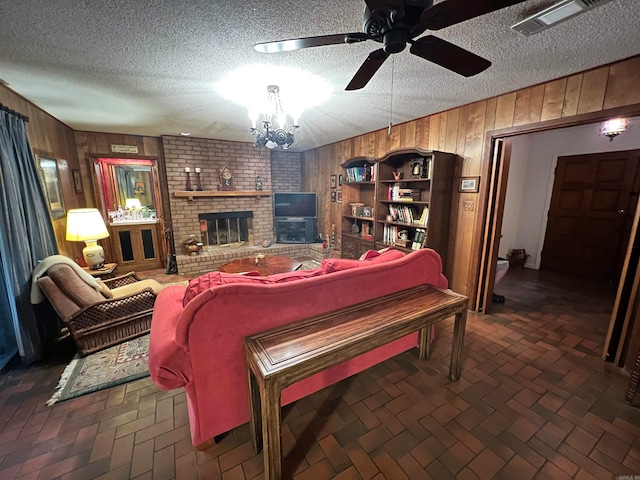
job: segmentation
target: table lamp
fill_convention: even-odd
[[[97,244],[97,240],[109,237],[109,233],[100,212],[94,208],[84,208],[80,209],[72,209],[67,212],[66,241],[84,241],[86,245],[83,251],[84,262],[93,270],[100,268],[104,265],[104,252],[103,247]]]

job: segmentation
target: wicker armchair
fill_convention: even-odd
[[[67,327],[78,348],[80,355],[86,355],[140,336],[150,331],[152,313],[157,293],[164,287],[154,280],[141,280],[133,273],[100,282],[100,291],[90,285],[68,264],[56,264],[48,268],[46,275],[37,280],[39,286]]]

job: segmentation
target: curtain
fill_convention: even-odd
[[[42,330],[30,301],[31,273],[38,262],[48,256],[59,253],[46,200],[38,175],[36,163],[27,138],[25,117],[8,110],[0,105],[0,259],[2,263],[0,271],[3,277],[0,287],[4,290],[0,296],[8,299],[13,331],[20,355],[25,362],[31,363],[43,357],[43,345]]]
[[[117,166],[114,168],[116,175],[116,181],[118,186],[119,204],[120,206],[125,207],[127,198],[136,198],[135,193],[135,180],[132,174],[132,169],[127,167]]]

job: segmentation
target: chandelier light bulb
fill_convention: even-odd
[[[288,149],[295,144],[295,137],[294,135],[299,128],[296,121],[293,126],[288,125],[287,120],[287,116],[282,106],[280,95],[280,88],[276,85],[267,85],[267,102],[263,109],[261,126],[259,120],[259,115],[253,116],[254,110],[250,109],[249,115],[253,122],[253,126],[250,130],[255,137],[255,146],[271,149],[279,148],[283,150]]]

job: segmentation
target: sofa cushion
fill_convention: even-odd
[[[337,258],[331,258],[323,260],[320,267],[324,273],[328,273],[366,266],[374,264],[383,263],[401,258],[405,256],[403,252],[393,249],[372,257],[365,260],[357,260]]]
[[[325,272],[319,269],[287,272],[266,277],[254,276],[254,272],[250,272],[251,275],[227,273],[218,271],[210,272],[190,281],[185,293],[183,300],[184,307],[187,303],[200,293],[210,288],[221,285],[244,283],[255,284],[271,284],[284,283],[292,281],[304,279],[323,274]]]
[[[266,277],[273,283],[282,283],[314,277],[325,273],[319,268],[311,270],[301,270],[276,274]]]
[[[376,257],[394,248],[392,247],[388,247],[378,250],[369,250],[363,254],[359,257],[359,260],[368,260],[372,258]]]
[[[229,284],[244,283],[261,284],[270,283],[266,277],[258,277],[214,271],[200,276],[194,279],[190,280],[189,285],[186,290],[183,300],[183,306],[185,306],[195,297],[202,292],[216,286]]]

